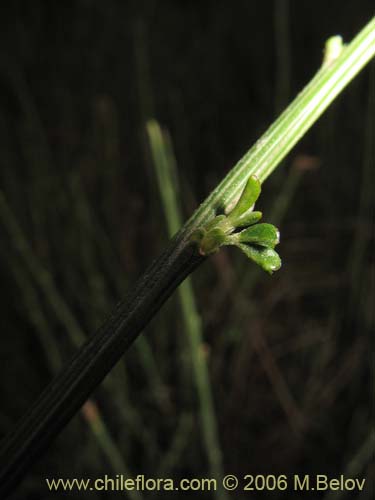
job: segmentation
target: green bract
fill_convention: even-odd
[[[207,231],[200,243],[200,252],[203,256],[214,252],[218,250],[221,245],[225,244],[226,239],[226,235],[224,231],[219,227],[215,227]]]
[[[247,227],[258,222],[262,217],[262,212],[249,210],[243,214],[235,220],[235,227],[238,228]]]
[[[252,208],[259,196],[261,191],[261,187],[260,183],[258,179],[255,175],[250,176],[240,197],[237,203],[230,213],[229,212],[228,218],[235,224],[238,219],[244,214]]]
[[[200,254],[205,256],[217,252],[221,246],[228,245],[237,246],[249,258],[270,274],[280,268],[281,262],[279,255],[275,252],[274,248],[279,242],[279,232],[276,227],[271,224],[265,223],[257,224],[262,216],[261,212],[253,211],[254,205],[260,195],[261,189],[260,183],[256,176],[250,176],[236,205],[231,209],[227,215],[218,215],[205,226],[195,231],[192,236],[192,240],[197,242]],[[237,230],[242,228],[246,228],[241,231]]]

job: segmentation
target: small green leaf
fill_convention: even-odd
[[[209,231],[215,227],[216,227],[225,221],[226,221],[227,217],[224,215],[219,215],[215,217],[205,226],[205,230],[208,231]]]
[[[271,274],[276,271],[281,267],[281,260],[279,256],[273,249],[269,248],[265,248],[242,244],[240,242],[237,246],[246,254],[246,256],[252,260],[267,272]]]
[[[201,241],[200,246],[200,253],[203,255],[207,255],[216,252],[219,248],[226,240],[226,235],[222,229],[216,227],[208,231],[205,235]]]
[[[237,219],[251,208],[259,197],[261,191],[261,187],[260,183],[258,179],[255,175],[249,176],[249,178],[239,199],[233,210],[229,213],[228,218],[233,221]]]
[[[252,226],[244,230],[238,234],[238,238],[241,243],[251,243],[266,247],[274,248],[279,242],[279,232],[276,227],[271,224],[265,223],[260,223]]]
[[[262,212],[249,210],[235,219],[230,219],[232,223],[236,228],[247,227],[252,225],[258,222],[262,217]]]

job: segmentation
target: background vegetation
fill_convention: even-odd
[[[84,338],[96,329],[106,315],[165,244],[177,207],[168,206],[150,151],[145,123],[153,116],[164,126],[164,138],[172,141],[177,167],[172,179],[184,220],[318,69],[326,37],[339,32],[348,41],[372,17],[372,1],[348,2],[228,1],[210,2],[143,1],[131,2],[84,0],[59,3],[38,0],[31,3],[16,1],[3,8],[0,24],[0,186],[3,196],[0,203],[1,391],[0,432],[7,432]],[[206,477],[216,473],[267,474],[323,473],[333,477],[345,472],[374,480],[374,465],[371,461],[372,378],[374,311],[374,230],[373,221],[375,109],[375,71],[373,62],[349,87],[265,185],[258,205],[267,220],[280,226],[282,240],[278,249],[285,265],[270,279],[237,251],[222,250],[193,275],[193,284],[172,298],[107,379],[35,467],[13,498],[63,498],[63,493],[48,493],[44,477],[94,477],[119,473],[160,477]],[[293,498],[293,491],[280,494],[258,493],[256,497]],[[370,486],[360,498],[371,498]],[[91,491],[88,498],[102,498]]]

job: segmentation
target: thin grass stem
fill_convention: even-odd
[[[207,362],[204,355],[204,349],[202,325],[201,319],[197,308],[191,279],[189,277],[178,287],[178,295],[182,312],[184,328],[189,341],[194,377],[198,395],[200,414],[204,445],[209,462],[210,471],[213,477],[219,479],[223,477],[222,456],[221,448],[219,443],[218,430]],[[182,222],[181,210],[178,202],[179,182],[174,154],[169,135],[163,131],[155,120],[149,120],[146,125],[153,162],[155,170],[169,234],[171,237],[178,230]],[[219,489],[215,492],[218,499],[223,499],[227,497],[224,490]]]

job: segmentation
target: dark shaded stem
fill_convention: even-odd
[[[183,240],[176,237],[162,254],[150,267],[138,282],[130,295],[117,306],[115,310],[100,329],[89,339],[47,388],[4,443],[0,457],[2,468],[0,472],[0,497],[3,498],[15,486],[35,460],[83,404],[94,389],[102,380],[183,279],[191,273],[204,259],[198,255],[194,246]]]

